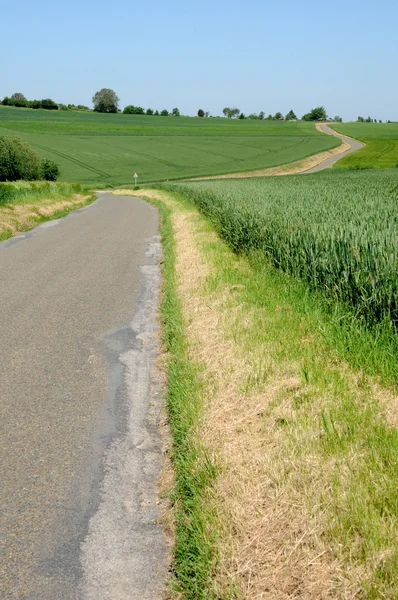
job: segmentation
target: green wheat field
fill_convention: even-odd
[[[100,187],[133,183],[133,175],[137,171],[139,183],[179,179],[190,177],[236,172],[282,165],[337,146],[340,142],[331,136],[327,136],[317,131],[313,123],[242,120],[233,120],[218,118],[166,117],[115,114],[79,113],[0,107],[0,135],[17,135],[27,142],[44,158],[52,159],[59,164],[61,172],[60,181],[72,181],[87,185]]]

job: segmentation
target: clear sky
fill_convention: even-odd
[[[91,98],[102,86],[114,89],[120,98],[121,107],[131,104],[158,109],[178,107],[183,114],[195,114],[200,107],[214,115],[221,114],[223,106],[236,106],[244,112],[287,113],[291,108],[300,116],[315,106],[324,105],[331,116],[340,115],[346,120],[355,120],[358,115],[371,118],[398,120],[398,0],[338,0],[328,3],[313,0],[273,2],[262,0],[181,2],[183,0],[139,2],[125,0],[111,1],[69,0],[65,2],[21,0],[10,2],[2,0],[0,9],[1,31],[0,97],[21,91],[28,99],[50,97],[58,102],[91,105]]]

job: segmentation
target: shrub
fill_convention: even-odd
[[[202,119],[205,115],[205,113],[203,109],[199,109],[197,114],[199,118],[200,116]]]
[[[41,100],[41,105],[43,109],[50,110],[58,110],[58,104],[56,103],[51,99],[48,98],[46,99]]]
[[[0,181],[33,180],[39,179],[41,174],[40,170],[41,164],[39,155],[27,144],[17,137],[0,136]]]
[[[60,173],[58,165],[53,161],[47,159],[41,160],[41,179],[48,181],[56,181]]]

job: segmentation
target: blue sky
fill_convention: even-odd
[[[324,105],[331,116],[340,115],[347,121],[359,116],[398,120],[398,1],[338,0],[329,4],[309,0],[276,2],[256,0],[220,2],[207,0],[188,3],[180,1],[139,3],[125,0],[110,2],[89,0],[35,3],[30,0],[23,0],[13,3],[3,0],[0,13],[2,27],[0,81],[0,97],[21,91],[28,99],[50,97],[59,102],[91,105],[91,98],[102,86],[114,89],[120,98],[120,105],[133,104],[156,109],[179,107],[183,114],[196,114],[199,107],[219,115],[224,106],[236,106],[245,112],[285,113],[292,108],[300,116],[314,106]]]

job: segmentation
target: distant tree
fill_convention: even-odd
[[[289,121],[290,120],[297,120],[297,117],[293,110],[291,110],[286,114],[285,119],[285,120]]]
[[[96,92],[92,99],[94,106],[94,111],[98,112],[107,113],[117,113],[118,107],[119,99],[115,92],[111,89],[107,88],[102,88],[100,91]]]
[[[204,113],[203,109],[199,109],[197,115],[199,117],[203,118],[205,115],[205,111]]]
[[[19,107],[26,107],[28,106],[28,102],[25,96],[21,93],[14,93],[11,97],[14,106]]]
[[[382,120],[378,119],[380,120],[377,122],[382,123]]]
[[[130,105],[129,105],[125,107],[123,111],[123,114],[145,114],[145,112],[143,108],[138,106]]]
[[[333,121],[337,122],[341,122],[339,123],[343,122],[343,120],[340,116],[336,115],[333,119]]]
[[[145,114],[148,115],[153,115],[154,112],[153,109],[149,108],[147,109]]]
[[[155,109],[154,116],[159,116],[159,112],[160,111],[156,110]]]
[[[262,111],[261,111],[258,116],[258,117],[260,120],[264,120],[265,116],[265,113]]]
[[[372,119],[368,116],[365,120],[365,122],[370,123],[372,122]]]
[[[358,122],[364,122],[365,120],[362,116],[358,116],[357,121]]]
[[[302,120],[307,121],[315,121],[326,120],[327,118],[327,114],[325,108],[321,106],[322,107],[317,107],[311,110],[310,112],[305,114],[302,118]]]
[[[5,106],[12,106],[12,102],[11,98],[6,96],[2,101],[2,105]]]
[[[30,107],[34,109],[38,109],[42,108],[42,104],[41,100],[34,100],[30,101]]]
[[[224,116],[226,116],[229,118],[236,118],[240,113],[240,109],[236,108],[233,108],[225,107],[222,112],[223,112]]]
[[[275,120],[283,120],[284,118],[281,112],[277,112],[274,117]]]
[[[46,99],[41,100],[41,108],[48,110],[58,110],[58,104],[56,103],[51,99],[48,98]]]
[[[257,114],[253,113],[249,114],[247,118],[251,120],[257,120],[259,118]]]
[[[206,111],[205,113],[205,117],[209,117],[210,115],[209,111]]]
[[[241,120],[246,119],[246,117],[244,113],[242,112],[240,113],[238,118]]]
[[[160,115],[163,116],[169,116],[169,114],[168,110],[165,109],[161,111]]]
[[[274,118],[270,113],[267,117],[267,120],[274,120]]]
[[[175,116],[179,117],[180,116],[180,112],[178,108],[173,108],[172,111],[172,115]]]
[[[14,93],[13,95],[12,93],[11,99],[15,101],[26,101],[26,97],[21,93]]]

